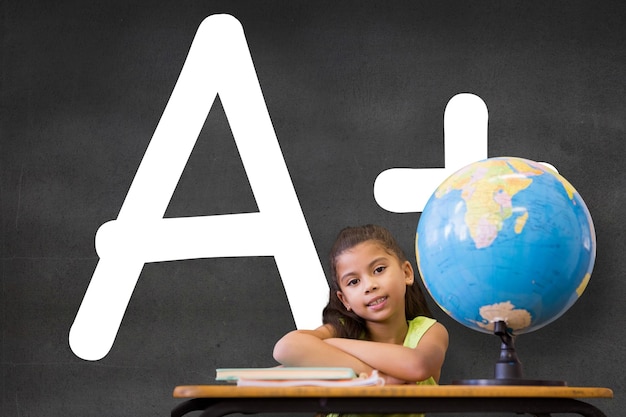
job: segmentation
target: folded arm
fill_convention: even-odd
[[[351,355],[385,374],[401,381],[414,382],[425,380],[432,376],[438,382],[448,346],[448,334],[444,326],[436,322],[423,336],[415,348],[410,348],[394,344],[350,339],[334,338],[328,338],[325,342]]]
[[[381,372],[383,377],[390,383],[416,382],[427,379],[432,376],[438,382],[448,344],[448,334],[444,326],[436,322],[422,337],[416,348],[410,348],[399,345],[393,344],[334,337],[334,332],[330,326],[325,325],[315,330],[296,330],[287,334],[276,343],[274,350],[274,358],[284,366],[333,366],[350,367],[358,374],[365,372],[369,374],[375,369]]]
[[[315,366],[338,367],[348,367],[353,369],[357,374],[364,373],[370,374],[373,368],[360,359],[340,348],[327,343],[326,340],[330,340],[334,337],[334,333],[332,329],[329,325],[325,325],[313,330],[296,330],[289,333],[282,337],[275,345],[273,355],[276,360],[283,365],[288,366]]]

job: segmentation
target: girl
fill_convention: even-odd
[[[433,385],[438,382],[448,344],[448,334],[444,326],[432,319],[423,295],[415,280],[412,266],[395,240],[385,228],[373,225],[342,229],[330,253],[331,269],[331,288],[329,302],[323,312],[323,325],[315,330],[296,330],[287,334],[276,343],[273,357],[284,366],[333,366],[350,367],[358,374],[378,371],[388,384],[416,383]]]

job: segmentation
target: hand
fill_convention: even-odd
[[[378,373],[380,377],[384,379],[385,383],[385,385],[401,385],[408,384],[408,382],[394,377],[386,374],[382,373],[379,371]]]

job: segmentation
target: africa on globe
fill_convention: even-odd
[[[574,304],[586,288],[595,262],[596,240],[592,218],[582,198],[572,185],[555,170],[545,164],[517,157],[496,157],[473,163],[454,173],[435,190],[421,214],[416,233],[416,253],[419,272],[426,288],[437,304],[454,319],[467,327],[486,333],[493,333],[495,322],[504,321],[509,329],[518,334],[536,330],[557,319]]]

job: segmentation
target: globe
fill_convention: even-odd
[[[416,252],[418,268],[425,287],[437,304],[456,321],[477,331],[494,334],[494,323],[505,322],[507,329],[516,334],[534,331],[556,320],[576,302],[588,284],[595,260],[596,238],[591,216],[582,198],[572,185],[549,165],[517,157],[496,157],[473,163],[459,170],[444,181],[430,197],[419,219],[416,236]]]

